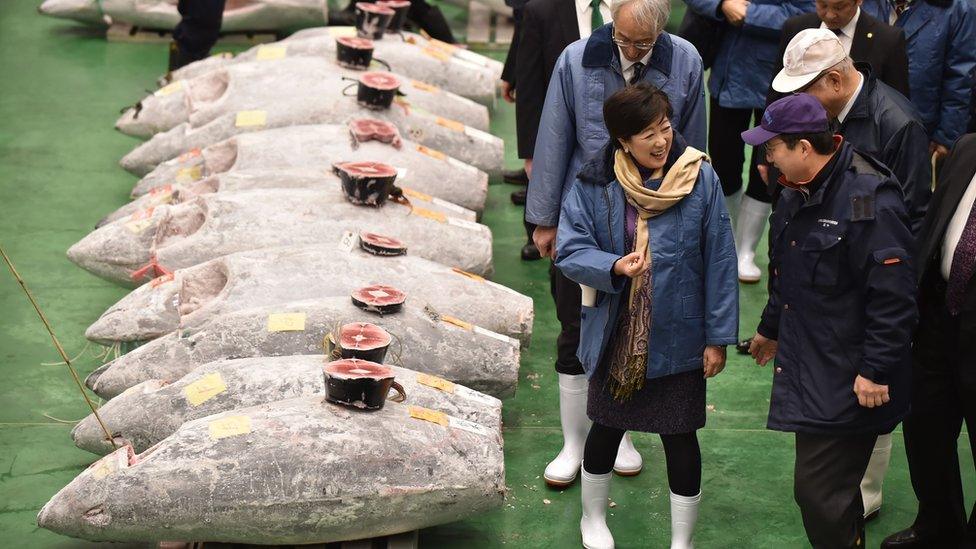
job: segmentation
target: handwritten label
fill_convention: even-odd
[[[471,165],[458,160],[451,157],[447,157],[447,162],[453,167],[472,173],[478,173],[479,169]]]
[[[448,218],[442,213],[427,209],[419,207],[412,207],[411,213],[440,223],[444,223]]]
[[[152,219],[141,219],[137,220],[128,222],[124,225],[127,230],[134,234],[140,234],[153,224]]]
[[[475,231],[482,231],[482,226],[477,223],[457,218],[452,217],[447,219],[448,223],[453,226]]]
[[[435,122],[439,125],[449,129],[453,131],[460,132],[465,132],[465,125],[461,122],[441,117],[436,117]]]
[[[357,244],[357,237],[353,232],[349,231],[345,231],[341,238],[338,246],[339,250],[346,252],[351,252]]]
[[[297,331],[305,331],[306,313],[273,313],[268,316],[267,326],[268,332]]]
[[[357,32],[355,27],[341,27],[335,26],[333,27],[329,27],[329,33],[333,38],[348,37],[357,37]]]
[[[417,406],[408,406],[409,414],[411,418],[419,419],[441,425],[446,427],[449,426],[449,419],[447,415],[441,412]]]
[[[434,150],[427,147],[423,145],[417,145],[417,151],[428,156],[435,158],[439,160],[445,160],[447,157],[447,155],[439,151]]]
[[[446,323],[462,328],[468,331],[473,331],[473,326],[472,324],[452,316],[446,315],[441,315],[441,320]]]
[[[221,439],[249,433],[251,432],[251,417],[242,415],[229,416],[210,422],[208,426],[210,438],[213,440],[217,440]]]
[[[440,93],[441,89],[436,86],[417,80],[410,81],[414,88],[423,91],[431,93]]]
[[[453,417],[449,417],[449,426],[452,428],[458,429],[482,436],[491,436],[491,431],[487,428],[477,423],[451,416]]]
[[[177,80],[161,88],[154,93],[154,95],[160,97],[164,97],[170,95],[183,89],[183,80]]]
[[[466,213],[470,211],[463,207],[436,197],[433,197],[431,201],[434,204],[446,209],[460,213]]]
[[[439,377],[422,373],[418,373],[416,379],[417,383],[440,390],[447,393],[454,394],[456,386],[454,383]]]
[[[193,406],[198,406],[203,403],[226,390],[226,386],[220,374],[215,372],[207,375],[188,385],[184,389],[184,394],[188,402]]]
[[[177,171],[176,178],[176,183],[185,183],[197,181],[202,178],[202,170],[200,165],[185,168],[181,168]]]
[[[479,392],[463,386],[457,385],[454,394],[460,397],[487,405],[495,406],[499,404],[499,401],[493,397]]]
[[[285,58],[287,54],[287,50],[284,46],[263,45],[258,48],[256,55],[256,60],[275,60]]]
[[[266,125],[267,119],[267,112],[262,110],[251,110],[247,111],[241,111],[236,114],[235,123],[235,127],[257,127]]]
[[[473,332],[477,334],[483,335],[514,346],[519,345],[518,341],[512,338],[505,335],[494,332],[486,329],[479,326],[474,326]]]

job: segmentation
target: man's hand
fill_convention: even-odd
[[[703,354],[704,376],[706,379],[717,375],[722,372],[725,366],[727,356],[726,351],[726,347],[722,346],[714,346],[708,345],[705,349]]]
[[[728,22],[734,26],[741,26],[744,22],[749,2],[746,0],[723,0],[721,4],[721,10]]]
[[[757,364],[764,367],[767,363],[775,358],[777,351],[778,344],[777,340],[773,340],[765,337],[757,333],[752,338],[749,350],[750,355],[755,359]]]
[[[549,257],[555,260],[556,248],[555,246],[556,240],[557,227],[553,226],[554,227],[537,226],[534,231],[532,237],[534,243],[538,249],[542,257]]]
[[[859,403],[862,407],[871,408],[878,407],[890,401],[890,399],[887,385],[879,385],[860,375],[858,375],[855,380],[853,387],[853,392],[857,395]]]
[[[930,142],[929,151],[930,156],[934,154],[937,158],[937,160],[940,160],[949,154],[949,149],[945,146],[939,143],[933,141]]]
[[[615,262],[613,266],[613,271],[615,274],[627,276],[633,279],[643,275],[647,270],[649,266],[641,252],[633,252],[622,257]]]
[[[511,83],[501,79],[501,86],[502,96],[505,101],[511,103],[515,103],[515,90]]]

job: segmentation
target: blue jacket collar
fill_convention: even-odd
[[[606,186],[617,179],[613,168],[615,148],[609,139],[604,147],[583,164],[576,177],[582,182],[602,186]],[[664,173],[668,172],[687,147],[687,143],[679,132],[675,131],[672,143],[664,169]]]
[[[582,66],[588,68],[611,67],[620,67],[619,54],[618,50],[612,41],[612,24],[608,23],[594,31],[587,40],[582,57]],[[668,32],[662,32],[655,43],[648,65],[670,77],[673,55],[673,44]]]

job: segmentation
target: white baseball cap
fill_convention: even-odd
[[[824,71],[844,60],[847,54],[837,35],[829,29],[816,28],[800,31],[788,44],[783,57],[784,68],[776,75],[772,83],[772,88],[776,91],[782,93],[791,93],[800,89],[812,82]]]

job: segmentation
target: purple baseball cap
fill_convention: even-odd
[[[796,93],[775,101],[766,108],[759,126],[752,128],[741,133],[744,142],[753,146],[758,146],[781,134],[815,133],[827,131],[829,127],[828,117],[825,109],[817,99],[807,93]]]

